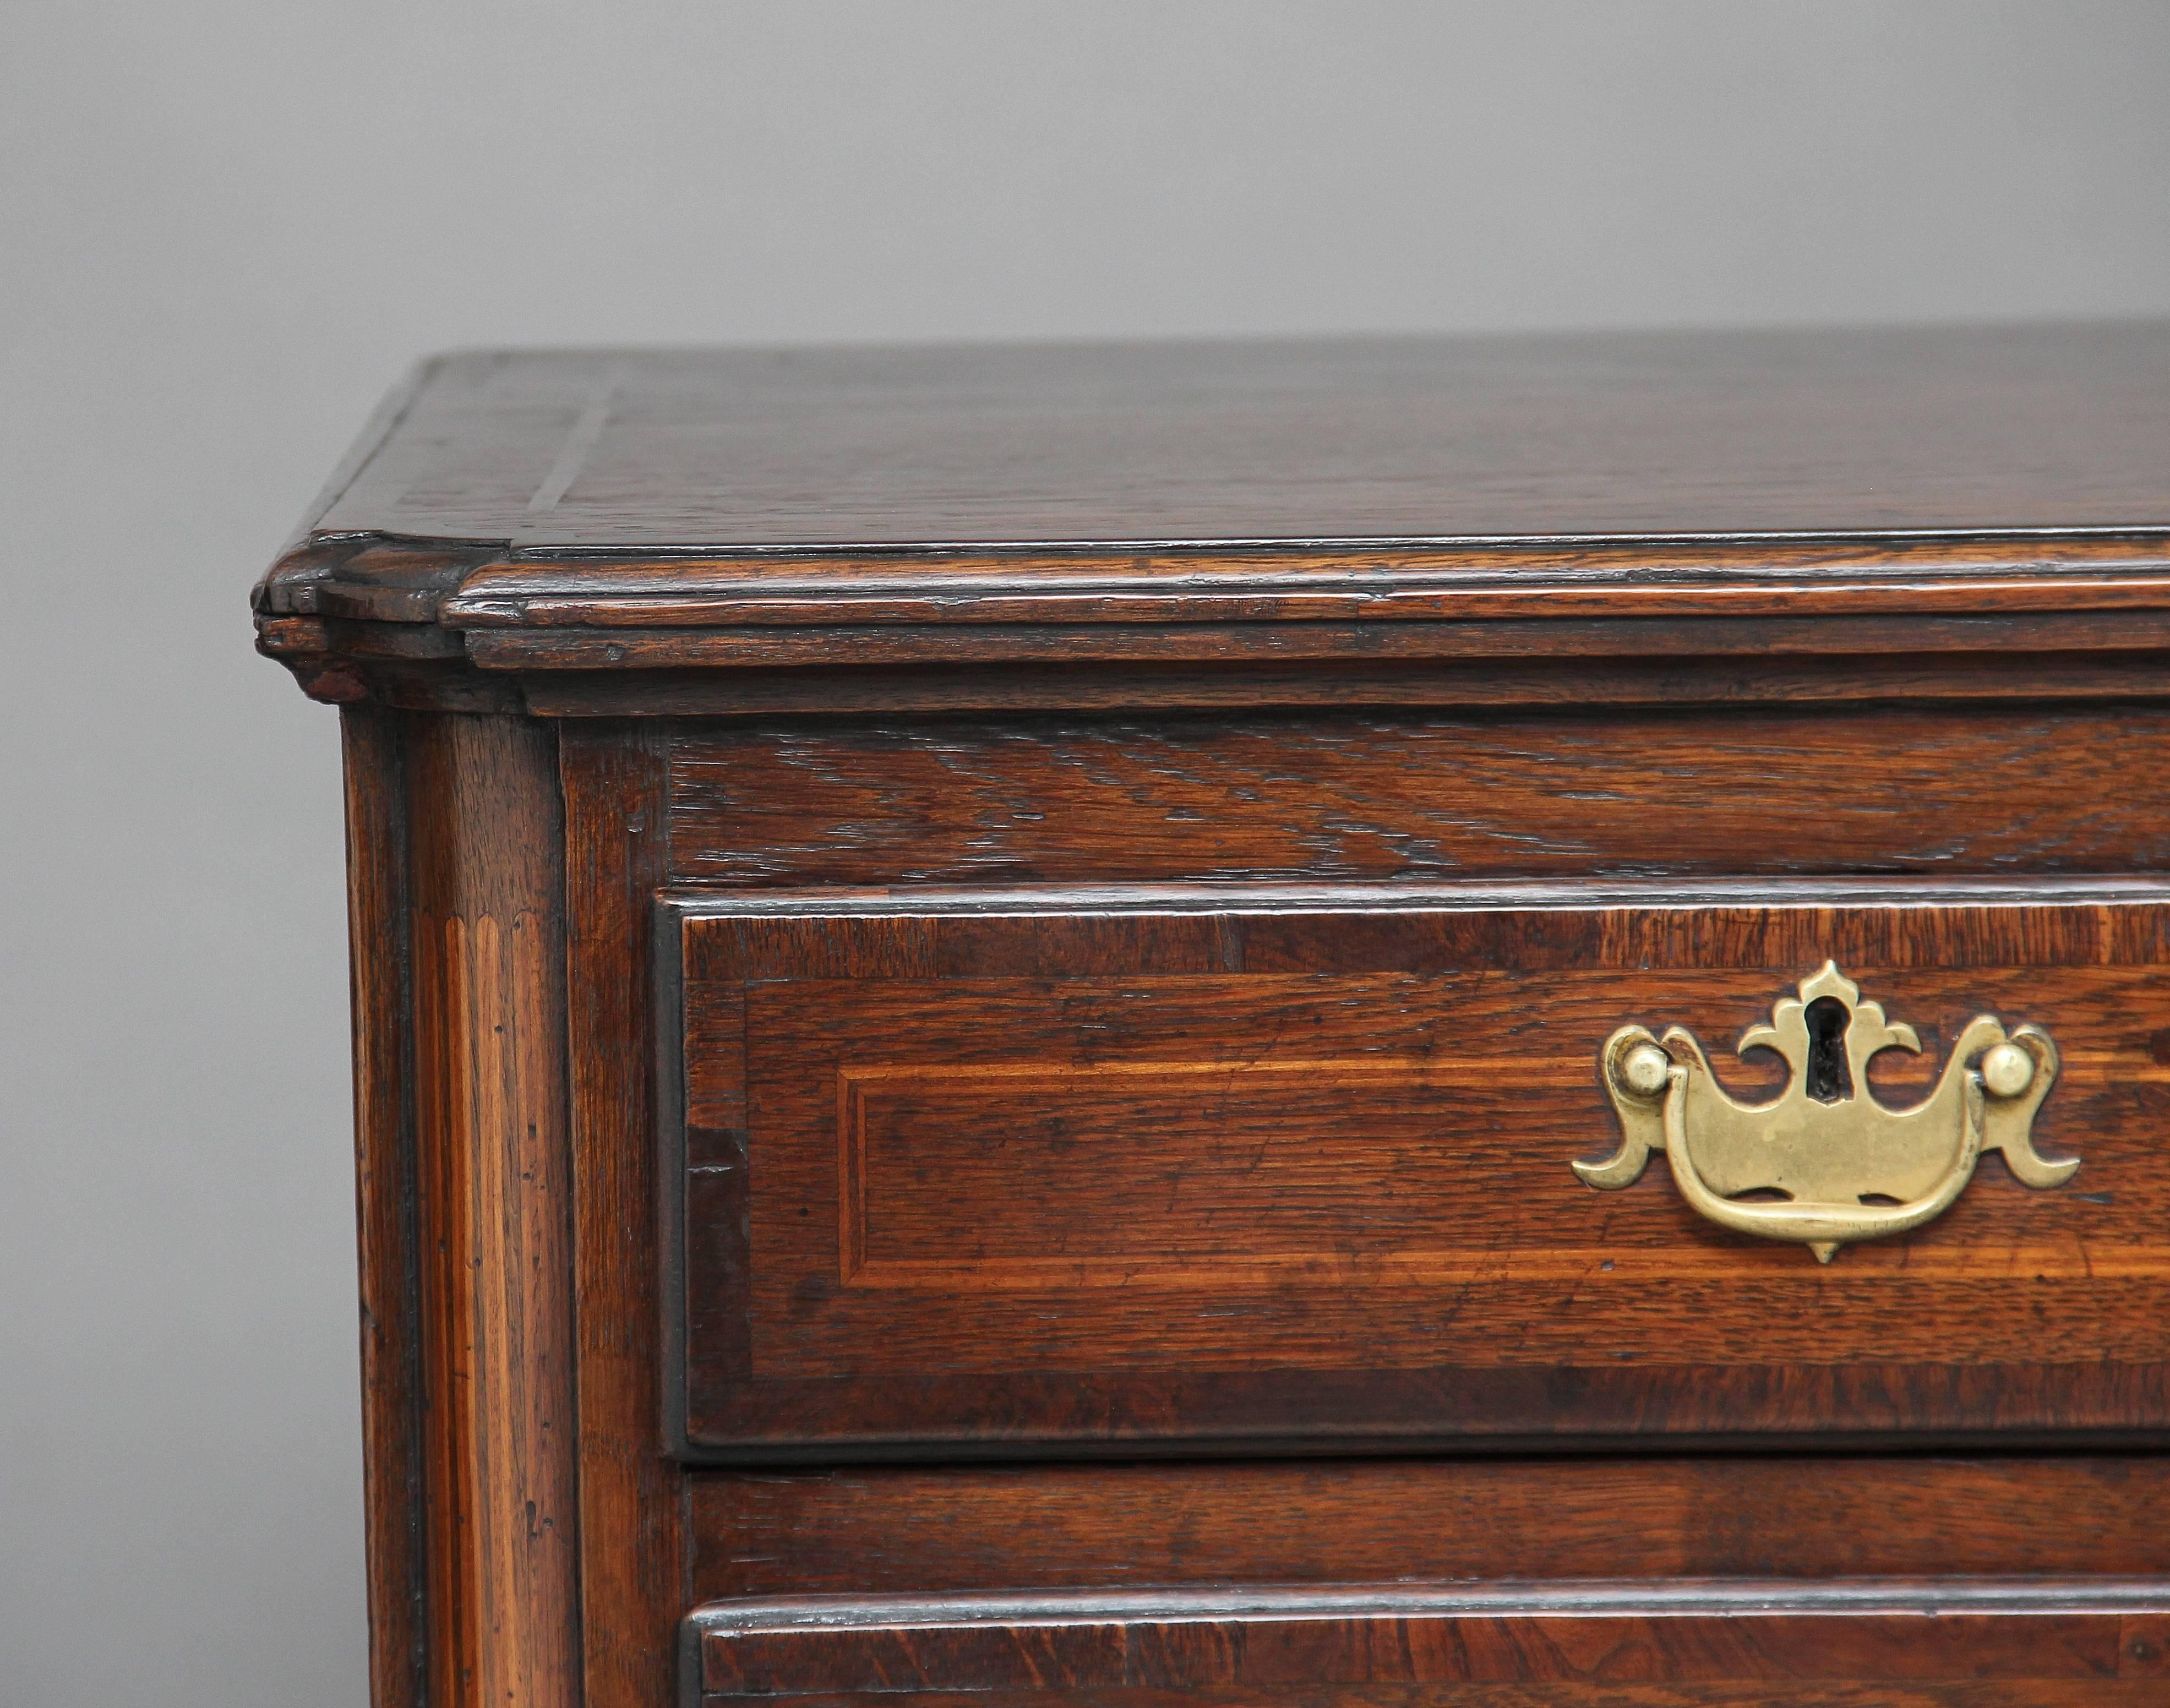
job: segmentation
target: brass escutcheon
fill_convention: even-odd
[[[1886,1109],[1870,1094],[1867,1065],[1885,1049],[1921,1052],[1913,1027],[1890,1022],[1831,961],[1739,1039],[1737,1054],[1766,1048],[1782,1057],[1791,1071],[1783,1092],[1765,1105],[1740,1104],[1719,1086],[1694,1035],[1676,1026],[1658,1040],[1642,1025],[1622,1026],[1602,1047],[1601,1075],[1624,1133],[1621,1149],[1603,1162],[1574,1161],[1574,1171],[1593,1188],[1621,1189],[1640,1177],[1652,1150],[1664,1150],[1680,1193],[1697,1212],[1718,1225],[1765,1238],[1804,1243],[1825,1263],[1846,1243],[1898,1234],[1929,1222],[1957,1199],[1985,1150],[2000,1150],[2014,1177],[2033,1188],[2060,1186],[2079,1168],[2079,1158],[2046,1161],[2032,1148],[2031,1122],[2059,1074],[2060,1055],[2048,1033],[2030,1024],[2007,1032],[1994,1016],[1978,1016],[1965,1026],[1931,1096],[1909,1109]],[[1782,1200],[1745,1198],[1748,1193],[1781,1193]]]

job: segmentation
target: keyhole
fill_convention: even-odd
[[[1809,1041],[1806,1076],[1806,1092],[1810,1098],[1827,1104],[1849,1099],[1854,1092],[1844,1042],[1851,1017],[1845,1005],[1834,997],[1825,996],[1810,1002],[1804,1013]]]

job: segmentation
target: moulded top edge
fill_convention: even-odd
[[[2170,322],[2056,325],[820,349],[467,352],[430,362],[386,405],[309,520],[306,549],[367,537],[574,560],[791,554],[1149,552],[1509,551],[1656,542],[1729,547],[1820,538],[2036,540],[2170,530]]]

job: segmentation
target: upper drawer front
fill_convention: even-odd
[[[682,1308],[672,1410],[692,1452],[1412,1444],[1460,1440],[2141,1430],[2168,1422],[2162,1361],[2170,1347],[2169,891],[2134,883],[2029,898],[1956,885],[1793,894],[1768,884],[1696,894],[1375,890],[943,896],[864,903],[790,895],[664,904],[665,1004],[682,1003],[682,1055],[666,1068]],[[1670,1153],[1593,1191],[1570,1166],[1617,1152],[1624,1129],[1664,1145],[1664,1102],[1607,1088],[1600,1055],[1625,1024],[1693,1033],[1724,1090],[1747,1114],[1682,1103],[1715,1198],[1770,1213],[1780,1183],[1872,1220],[1972,1172],[1932,1220],[1818,1261],[1806,1245],[1725,1226],[1688,1200]],[[1734,1059],[1733,1045],[1788,998],[1812,1054],[1793,1089],[1772,1055]],[[2023,1022],[2046,1031],[2062,1059],[2028,1055],[2032,1090],[1998,1099],[1984,1050]],[[1860,985],[1850,1031],[1799,1006],[1827,958]],[[1879,1026],[1912,1027],[1921,1049],[1854,1060]],[[2036,1156],[2081,1159],[2076,1176],[2054,1185]],[[1882,1115],[1939,1098],[1912,1126]]]

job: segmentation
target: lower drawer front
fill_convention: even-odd
[[[1799,1436],[2128,1435],[2165,1425],[2170,1290],[2170,908],[2146,885],[2023,893],[1954,886],[1784,891],[1747,893],[1265,892],[673,900],[663,915],[681,1053],[669,1068],[679,1278],[672,1411],[688,1453],[1074,1449]],[[1600,1059],[1623,1025],[1692,1033],[1738,1116],[1663,1140],[1662,1097],[1638,1103]],[[1960,1186],[1931,1220],[1860,1244],[1757,1236],[1801,1175],[1774,1164],[1838,1121],[1843,1168],[1813,1191],[1868,1222]],[[1668,1155],[1635,1174],[1636,1138],[1682,1153],[1688,1137],[1741,1161],[1698,1205]],[[1986,1048],[2026,1025],[2055,1043],[2013,1057],[2032,1088],[1999,1100]],[[1773,1022],[1800,1062],[1732,1059],[1735,1040]],[[1857,992],[1832,1031],[1830,991]]]
[[[1868,1582],[1651,1587],[1598,1583],[1498,1590],[1401,1585],[1371,1588],[739,1604],[698,1611],[688,1623],[683,1660],[695,1705],[772,1700],[969,1703],[989,1708],[1112,1704],[1352,1705],[1446,1703],[1632,1708],[1919,1704],[1963,1708],[2066,1708],[2074,1703],[2157,1707],[2170,1684],[2170,1588],[2147,1583],[1912,1584]]]
[[[995,1703],[1585,1704],[1624,1708],[1755,1703],[1998,1705],[2157,1704],[2170,1678],[2170,1592],[2162,1537],[2170,1533],[2170,1460],[2106,1456],[1421,1460],[868,1470],[793,1476],[703,1473],[692,1483],[693,1589],[707,1599],[684,1623],[681,1663],[689,1702],[761,1697]]]

